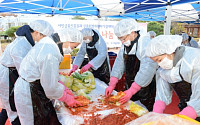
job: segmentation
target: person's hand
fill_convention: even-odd
[[[89,63],[88,64],[81,68],[80,72],[83,73],[87,71],[89,71],[87,70],[93,66]]]
[[[64,90],[63,96],[57,100],[67,103],[66,104],[70,107],[74,107],[81,106],[83,105],[77,101],[76,101],[74,96],[67,94]]]
[[[124,91],[125,95],[125,97],[124,95],[121,99],[120,97],[119,103],[123,104],[127,102],[129,100],[130,100],[133,95],[138,92],[141,88],[136,82],[133,82],[131,86],[128,90]]]
[[[74,96],[72,92],[66,87],[62,81],[57,81],[60,83],[63,85],[64,85],[65,89],[64,91],[68,94]]]
[[[70,71],[68,75],[69,76],[78,69],[78,66],[77,65],[73,65],[71,70]]]
[[[197,114],[193,107],[189,106],[186,107],[178,114],[183,115],[184,115],[189,117],[193,119],[196,119],[197,118]]]
[[[73,107],[82,106],[82,104],[75,100],[75,97],[71,95],[67,94],[66,101],[65,102],[69,107]]]
[[[156,101],[155,102],[153,106],[153,112],[159,113],[163,113],[166,107],[166,106],[165,102],[158,100]]]
[[[66,86],[64,91],[68,94],[74,96],[72,92],[71,92]]]
[[[132,90],[127,89],[129,90],[124,91],[125,95],[125,97],[124,95],[121,99],[120,97],[119,103],[123,104],[127,102],[129,100],[130,100],[133,95],[131,91]]]
[[[106,88],[105,92],[105,96],[108,97],[110,94],[111,96],[112,91],[114,90],[115,86],[110,86],[110,85]]]
[[[111,95],[112,92],[116,86],[117,82],[118,82],[118,78],[114,77],[112,77],[111,76],[109,85],[106,89],[105,91],[105,95],[107,98],[110,94]]]

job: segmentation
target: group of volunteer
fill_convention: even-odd
[[[0,63],[0,85],[1,83],[0,91],[0,95],[4,110],[3,111],[4,115],[5,109],[7,112],[8,118],[13,125],[30,125],[34,124],[38,125],[43,124],[51,124],[55,125],[60,124],[57,117],[56,113],[51,101],[53,99],[57,99],[64,102],[69,106],[78,105],[82,105],[75,100],[73,95],[71,95],[70,91],[58,82],[59,68],[59,63],[62,61],[63,57],[56,43],[53,39],[52,35],[54,31],[53,27],[47,22],[42,20],[36,20],[27,25],[20,27],[16,32],[17,37],[14,41],[7,46],[1,56]],[[62,38],[63,42],[73,42],[75,41],[80,43],[82,40],[82,35],[79,30],[67,29],[69,30],[59,31],[65,36],[69,37]],[[5,120],[0,120],[2,125],[5,124]]]
[[[82,68],[80,72],[85,72],[91,67],[95,67],[93,71],[96,77],[109,84],[110,74],[110,69],[107,51],[107,47],[105,42],[101,36],[97,31],[87,28],[82,30],[82,32],[73,28],[59,30],[55,32],[52,26],[46,21],[40,20],[36,20],[27,25],[21,26],[16,32],[16,39],[10,44],[6,48],[1,56],[0,63],[1,73],[0,85],[1,83],[0,94],[1,102],[3,105],[3,109],[0,116],[6,116],[0,118],[0,124],[4,125],[7,119],[6,111],[10,120],[13,125],[46,125],[48,124],[57,125],[61,124],[58,119],[51,100],[55,99],[64,102],[70,107],[75,107],[83,105],[75,100],[73,93],[58,80],[59,70],[59,65],[63,59],[63,54],[68,53],[75,47],[79,45],[83,41],[88,43],[81,46],[83,53],[79,55],[79,59],[82,60],[87,52],[90,62]],[[101,77],[98,76],[99,73]]]
[[[123,104],[130,100],[135,101],[139,101],[150,111],[159,113],[163,113],[167,105],[171,103],[173,89],[179,97],[180,101],[179,105],[180,113],[194,119],[200,116],[200,96],[198,83],[200,79],[200,66],[198,66],[200,59],[200,51],[199,49],[186,46],[184,36],[176,35],[160,35],[156,37],[156,33],[152,31],[147,34],[139,29],[138,23],[133,19],[123,19],[117,23],[114,29],[115,34],[122,43],[111,71],[106,43],[98,31],[90,28],[85,28],[80,31],[74,28],[70,28],[54,31],[53,27],[47,21],[41,20],[36,20],[27,25],[20,27],[16,32],[17,38],[6,47],[0,58],[0,100],[3,105],[3,109],[0,115],[0,124],[5,124],[6,112],[10,121],[13,125],[60,125],[57,115],[52,103],[52,100],[56,99],[67,104],[70,107],[82,106],[79,102],[75,100],[73,93],[58,80],[59,72],[59,65],[63,59],[63,54],[71,52],[73,48],[81,44],[80,49],[75,59],[71,70],[68,75],[70,75],[77,70],[80,69],[80,74],[89,70],[93,73],[95,77],[107,84],[108,86],[105,90],[105,96],[110,96],[121,78],[125,73],[125,96],[119,99],[119,103]],[[87,54],[89,60],[86,65],[81,66]]]

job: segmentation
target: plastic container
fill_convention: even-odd
[[[110,65],[112,71],[112,68],[114,64],[114,62],[117,56],[117,54],[113,52],[108,52]]]
[[[124,91],[125,89],[125,75],[123,74],[122,78],[119,80],[116,86],[116,90],[119,91]],[[117,56],[117,54],[113,52],[108,52],[110,65],[111,69],[112,72],[112,67],[113,67],[115,60]]]
[[[122,78],[119,80],[116,86],[116,90],[119,91],[124,91],[125,89],[125,74],[123,74]]]
[[[71,55],[69,54],[65,54],[64,57],[63,61],[60,63],[59,69],[71,69]]]

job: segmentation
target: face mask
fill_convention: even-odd
[[[128,40],[122,44],[126,45],[125,46],[129,47],[131,45],[131,41],[129,40]]]
[[[83,40],[83,42],[88,43],[90,43],[90,40],[88,38],[87,40]]]
[[[72,52],[73,51],[70,46],[67,48],[63,48],[63,50],[64,54],[68,54]]]
[[[159,63],[158,64],[159,66],[164,69],[171,69],[173,66],[173,60],[171,60],[166,57]]]

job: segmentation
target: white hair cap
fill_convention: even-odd
[[[37,20],[30,22],[29,26],[35,31],[39,31],[37,32],[44,34],[42,35],[51,36],[53,34],[54,30],[50,23],[46,21],[42,20]]]
[[[160,35],[152,39],[150,43],[148,45],[146,49],[146,56],[148,57],[152,57],[159,56],[163,54],[171,54],[175,51],[177,47],[181,46],[182,41],[182,37],[178,35]]]
[[[185,33],[182,34],[183,40],[183,41],[188,40],[189,36]]]
[[[94,35],[94,31],[93,33],[92,29],[88,28],[85,28],[81,30],[81,31],[83,35],[83,37],[92,36]]]
[[[154,31],[150,31],[148,32],[150,36],[154,36],[155,38],[156,34]]]
[[[121,37],[131,33],[133,31],[138,31],[139,30],[138,27],[139,29],[138,23],[134,20],[136,19],[124,19],[120,21],[119,21],[115,27],[114,28],[114,32],[117,37]]]
[[[74,42],[81,43],[83,39],[82,33],[77,29],[75,28],[70,28],[72,27],[65,29],[61,29],[57,31],[58,34],[60,38],[61,43],[62,42],[68,42],[66,41],[70,42]]]

